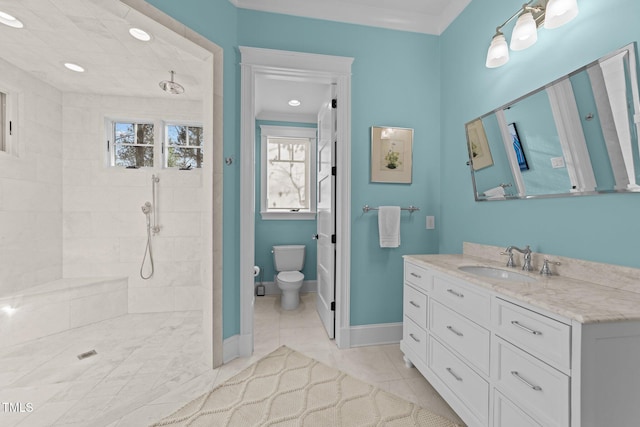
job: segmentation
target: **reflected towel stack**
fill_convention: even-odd
[[[505,191],[503,187],[502,186],[498,186],[485,191],[484,194],[488,199],[504,199],[505,197]]]

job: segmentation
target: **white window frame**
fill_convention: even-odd
[[[3,87],[0,87],[0,93],[4,95],[0,100],[4,98],[4,106],[0,106],[0,131],[2,134],[0,140],[0,152],[8,154],[17,157],[18,153],[18,102],[19,97],[18,93],[7,89]]]
[[[141,166],[136,169],[153,168],[157,167],[158,147],[157,141],[161,141],[158,124],[155,120],[130,118],[105,118],[105,128],[107,135],[107,157],[106,162],[108,167],[118,169],[129,169],[115,164],[115,133],[114,131],[115,123],[133,123],[138,125],[141,124],[150,124],[154,126],[153,162],[151,166]]]
[[[167,130],[168,126],[177,126],[200,127],[204,131],[204,127],[202,123],[186,121],[162,121],[162,148],[163,168],[170,169],[180,169],[177,167],[170,167],[166,164],[168,164],[169,147],[168,138],[168,134]],[[205,160],[204,155],[204,150],[205,146],[204,141],[204,132],[203,135],[203,140],[201,146],[188,146],[186,147],[200,149],[203,154],[202,164],[204,165]],[[192,170],[203,169],[202,168],[192,168]]]
[[[260,125],[261,133],[261,175],[260,212],[263,220],[315,220],[316,216],[316,148],[317,128],[307,127]],[[308,138],[310,143],[309,156],[309,210],[291,211],[270,211],[267,207],[267,139],[270,138]]]

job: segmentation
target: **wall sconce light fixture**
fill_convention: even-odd
[[[509,59],[509,48],[514,51],[523,50],[535,44],[537,40],[537,28],[544,25],[547,30],[559,27],[572,20],[578,13],[577,0],[531,0],[526,3],[501,25],[496,28],[496,33],[493,37],[486,57],[486,67],[495,68],[504,65]],[[501,29],[516,17],[518,18],[513,29],[509,46]]]

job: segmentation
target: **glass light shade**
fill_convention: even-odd
[[[544,27],[547,29],[557,28],[572,20],[577,15],[579,11],[577,3],[577,0],[549,0],[546,9]]]
[[[503,34],[496,34],[493,38],[489,47],[486,60],[486,68],[494,68],[499,67],[505,64],[509,59],[509,53],[507,43],[505,38]]]
[[[526,49],[536,43],[537,39],[537,27],[535,21],[531,12],[526,12],[519,16],[511,36],[510,48],[515,51]]]

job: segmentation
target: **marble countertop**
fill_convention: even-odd
[[[523,302],[536,306],[580,323],[589,323],[634,320],[640,320],[640,294],[624,290],[563,276],[541,276],[537,271],[525,272],[518,268],[512,270],[537,279],[533,282],[504,280],[478,276],[458,270],[459,266],[488,266],[507,270],[511,270],[502,263],[470,255],[444,255],[405,255],[404,258],[424,267],[439,271]]]

